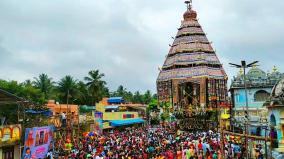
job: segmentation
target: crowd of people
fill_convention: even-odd
[[[193,133],[178,131],[171,124],[166,126],[157,126],[153,127],[149,126],[125,128],[127,129],[120,131],[116,130],[111,133],[110,132],[102,134],[90,133],[86,134],[79,138],[75,137],[68,141],[67,151],[65,145],[61,143],[56,143],[57,149],[65,149],[64,154],[60,154],[62,158],[75,159],[83,159],[87,158],[92,159],[218,159],[222,158],[222,154],[224,154],[224,158],[228,159],[243,158],[246,150],[245,146],[234,140],[226,139],[223,149],[220,145],[220,134],[211,131],[205,132],[197,132]],[[256,156],[260,159],[264,157],[261,152],[261,147],[257,147],[258,149]]]

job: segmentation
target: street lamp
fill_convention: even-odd
[[[247,64],[245,60],[241,61],[241,65],[232,63],[228,63],[232,66],[238,68],[242,68],[243,70],[244,85],[245,91],[246,107],[245,116],[247,120],[246,123],[246,127],[245,125],[246,130],[245,132],[246,134],[245,141],[247,152],[247,159],[249,158],[248,149],[248,126],[249,122],[248,103],[248,98],[246,78],[246,68],[248,68],[252,67],[257,63],[260,61],[255,61],[251,63]]]

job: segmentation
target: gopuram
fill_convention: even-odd
[[[192,1],[186,1],[187,7],[187,11],[184,13],[182,22],[175,37],[168,54],[157,78],[157,94],[160,107],[164,107],[165,103],[169,103],[170,107],[170,112],[173,113],[178,120],[179,127],[184,130],[202,130],[210,128],[208,125],[213,118],[215,123],[214,127],[216,128],[218,116],[216,115],[218,109],[223,102],[226,102],[227,96],[227,76],[216,54],[197,19],[197,12],[192,9]]]

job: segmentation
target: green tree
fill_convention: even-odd
[[[9,92],[13,94],[18,95],[21,93],[22,89],[22,88],[18,83],[17,81],[10,81],[0,80],[0,88]]]
[[[143,97],[140,93],[139,91],[136,91],[133,96],[133,101],[131,102],[136,103],[143,103]]]
[[[152,99],[158,99],[157,94],[156,93],[152,95]]]
[[[129,92],[126,92],[124,99],[128,102],[132,102],[133,100],[133,93],[131,91],[127,91]]]
[[[151,112],[157,111],[158,109],[158,101],[156,99],[152,99],[150,103],[147,105],[146,112],[147,118],[153,118],[150,116]]]
[[[91,95],[91,104],[94,105],[102,99],[102,97],[109,94],[108,92],[108,88],[106,86],[106,82],[103,80],[102,79],[104,76],[104,74],[99,72],[99,70],[93,70],[88,73],[89,76],[88,76],[84,78],[87,83],[86,84],[88,88]]]
[[[90,97],[88,89],[86,85],[83,81],[79,81],[77,85],[78,93],[77,99],[75,103],[81,105],[86,105],[91,102],[89,100],[90,98]]]
[[[125,96],[127,92],[125,88],[121,85],[120,85],[117,90],[116,92],[116,96],[124,97]]]
[[[72,102],[76,99],[76,95],[78,94],[77,84],[77,80],[72,77],[73,76],[68,75],[64,77],[58,82],[58,84],[57,88],[59,93],[61,102],[67,103],[67,97],[69,101],[69,103],[74,103]]]
[[[46,100],[44,96],[44,93],[41,92],[41,90],[33,86],[31,81],[30,80],[26,80],[26,81],[20,84],[21,88],[21,92],[18,95],[27,99],[36,104],[41,105],[45,104]]]
[[[25,87],[33,87],[33,82],[29,79],[26,80],[22,83],[21,84]]]
[[[52,78],[48,77],[48,75],[43,73],[44,74],[40,74],[38,78],[34,77],[35,81],[33,83],[36,88],[37,88],[44,94],[44,98],[45,100],[49,99],[51,92],[54,87],[55,82],[52,81]]]
[[[123,99],[127,102],[132,102],[133,100],[133,95],[131,91],[127,91],[127,89],[121,85],[117,88],[117,90],[111,93],[111,96],[115,97],[116,96],[123,97]]]
[[[144,95],[143,98],[143,103],[145,104],[149,104],[151,101],[152,100],[152,96],[150,90],[147,90]]]

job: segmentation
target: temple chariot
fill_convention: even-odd
[[[165,60],[165,61],[161,69],[156,82],[159,105],[163,107],[167,102],[170,106],[170,111],[178,120],[179,127],[184,130],[201,130],[210,129],[210,127],[216,127],[217,121],[217,113],[221,104],[227,100],[227,76],[212,46],[197,19],[197,12],[192,9],[192,1],[186,1],[187,9],[183,15],[183,19]]]

